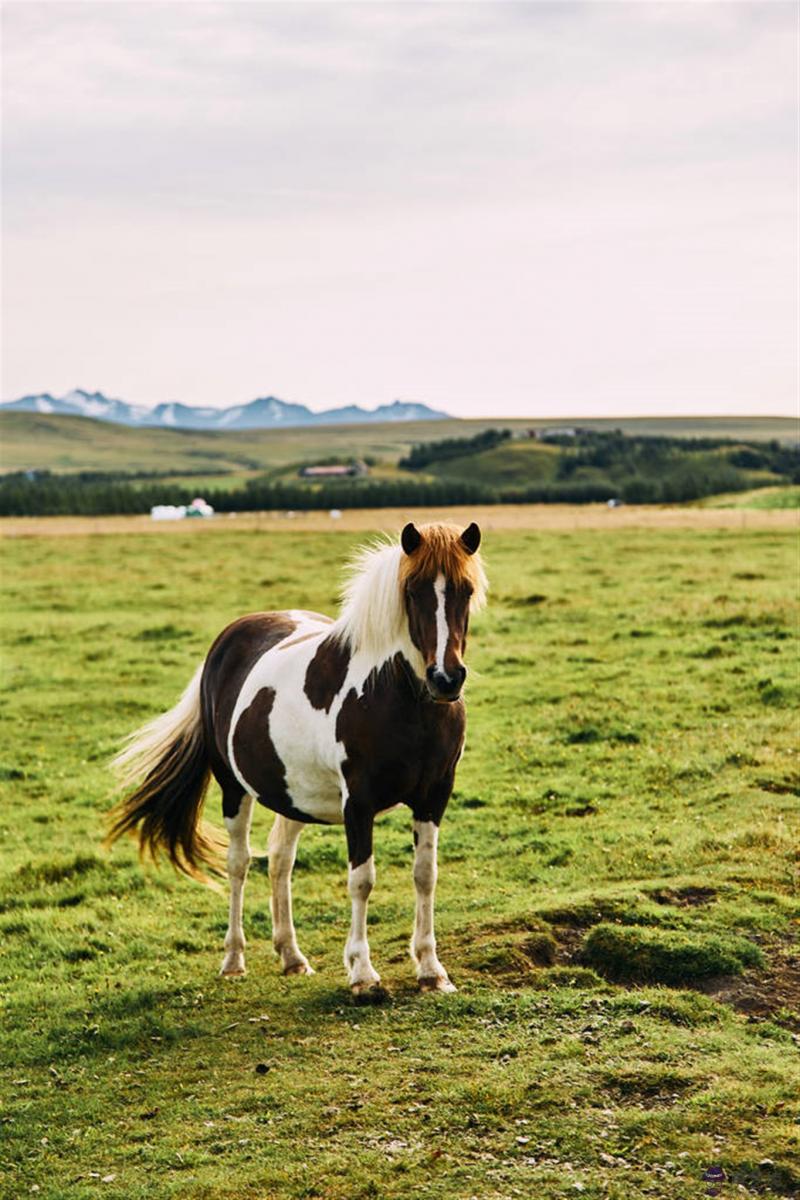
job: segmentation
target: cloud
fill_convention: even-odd
[[[541,406],[724,404],[787,408],[796,387],[792,254],[796,246],[795,8],[789,4],[260,4],[37,4],[7,4],[5,186],[7,328],[13,345],[4,390],[96,384],[130,397],[227,403],[268,389],[321,406],[333,399],[375,402],[405,393],[474,411],[488,403],[523,412]]]

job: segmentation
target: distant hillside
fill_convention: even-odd
[[[299,426],[277,429],[211,431],[176,428],[132,427],[94,419],[12,411],[0,407],[0,470],[96,471],[243,474],[259,471],[280,472],[316,458],[343,457],[370,457],[392,465],[415,445],[450,437],[469,437],[491,428],[509,429],[519,436],[531,428],[552,428],[565,422],[497,419],[429,420],[414,422],[373,422],[361,425]],[[636,418],[580,421],[580,425],[600,431],[618,429],[632,436],[713,437],[750,441],[778,440],[785,443],[798,441],[798,423],[786,418]],[[486,461],[496,482],[516,483],[529,478],[535,456],[528,458],[529,450],[538,449],[542,458],[552,459],[549,447],[530,438],[497,447]],[[442,464],[434,473],[446,476],[457,472]]]
[[[354,405],[314,413],[304,405],[288,403],[272,396],[254,399],[247,404],[224,408],[198,407],[173,402],[160,404],[150,409],[109,398],[98,392],[90,393],[79,388],[59,398],[46,393],[28,395],[0,406],[0,412],[22,412],[46,415],[86,417],[130,426],[214,430],[260,429],[339,424],[401,422],[448,419],[448,414],[434,410],[421,403],[396,401],[370,411]]]
[[[536,437],[490,426],[464,435],[470,424],[453,422],[416,423],[414,431],[442,430],[445,436],[404,447],[399,439],[378,441],[376,427],[358,426],[319,430],[254,431],[222,434],[203,431],[130,429],[85,419],[11,413],[2,418],[5,424],[37,423],[38,429],[27,429],[27,453],[37,455],[37,464],[0,475],[0,515],[106,514],[145,512],[155,504],[187,504],[201,491],[219,512],[510,503],[679,503],[770,486],[782,490],[800,483],[800,446],[778,441],[710,436],[690,438],[625,434],[617,428],[596,429],[561,427]],[[106,457],[104,469],[54,470],[40,465],[47,429],[61,436],[62,451],[79,430],[91,437],[95,455],[101,445]],[[368,467],[352,477],[311,477],[299,468],[315,461],[330,464],[350,460],[358,454]],[[62,452],[55,465],[62,467],[72,461]],[[124,470],[110,465],[126,453]],[[86,439],[78,439],[77,451],[86,450]]]

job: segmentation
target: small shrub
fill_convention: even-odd
[[[172,624],[167,624],[162,626],[149,628],[142,630],[139,634],[135,635],[135,640],[144,642],[163,641],[170,641],[184,638],[192,636],[192,630],[181,629]]]
[[[581,744],[591,744],[602,740],[602,736],[599,730],[593,726],[584,726],[584,727],[568,732],[565,738],[565,742],[570,745]]]

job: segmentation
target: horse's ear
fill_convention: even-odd
[[[473,522],[462,532],[460,540],[464,547],[470,555],[474,554],[477,550],[480,544],[481,538],[481,532],[479,526]]]
[[[408,523],[403,529],[401,535],[401,545],[406,554],[412,555],[418,548],[423,538],[413,523]]]

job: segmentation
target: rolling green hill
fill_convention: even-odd
[[[454,458],[429,464],[424,473],[431,478],[453,480],[468,479],[491,486],[524,486],[535,483],[547,483],[555,478],[560,448],[529,439],[505,442],[480,454]]]
[[[89,470],[132,472],[174,472],[201,471],[209,475],[281,468],[316,457],[366,455],[395,459],[422,438],[445,436],[458,422],[416,422],[393,425],[338,426],[231,432],[133,428],[79,417],[62,417],[20,413],[0,414],[0,460],[4,471],[27,469],[48,469],[59,472]]]
[[[132,428],[84,418],[5,412],[0,415],[0,471],[47,469],[60,472],[88,470],[131,472],[203,473],[212,477],[227,472],[240,475],[255,471],[283,469],[315,457],[368,456],[394,464],[414,443],[456,436],[470,436],[492,427],[522,433],[529,428],[553,428],[576,421],[480,419],[262,430],[231,433]],[[723,437],[747,440],[798,440],[798,423],[788,418],[753,418],[617,418],[577,421],[584,428],[602,430],[620,429],[631,436]],[[515,482],[521,469],[527,481],[533,458],[519,462],[514,455],[525,451],[510,447],[498,448],[497,458],[485,465],[498,473],[498,481]],[[529,451],[545,449],[531,442]]]

